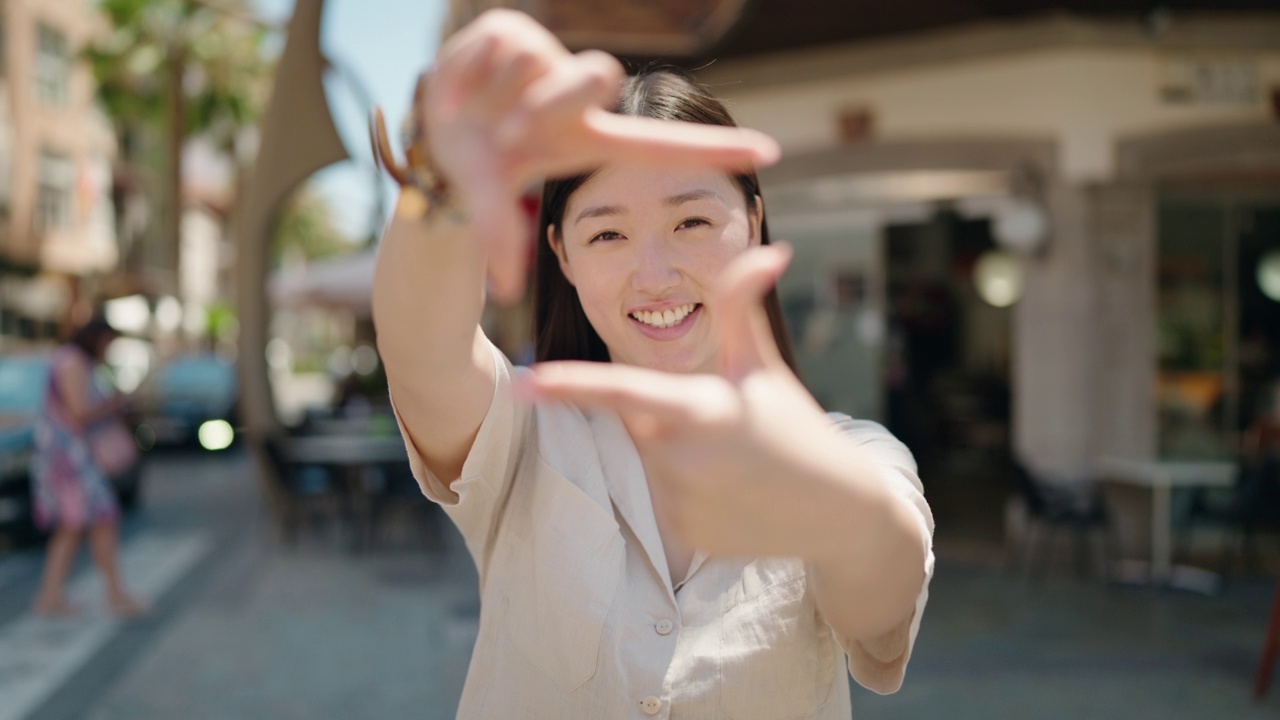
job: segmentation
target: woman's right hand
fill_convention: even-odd
[[[551,33],[522,12],[491,9],[451,37],[440,51],[435,71],[416,111],[426,119],[429,147],[435,168],[450,182],[451,191],[469,217],[472,230],[488,252],[489,287],[500,300],[516,300],[522,292],[526,272],[528,232],[518,199],[528,185],[541,179],[585,172],[609,162],[630,162],[671,166],[709,166],[738,171],[776,162],[779,154],[777,143],[764,134],[747,129],[673,122],[616,115],[607,110],[613,106],[625,74],[616,59],[598,50],[571,54]]]

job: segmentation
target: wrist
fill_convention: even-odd
[[[395,208],[395,216],[409,221],[422,222],[435,226],[442,224],[457,226],[467,225],[468,216],[451,195],[445,194],[432,195],[412,185],[401,187]]]

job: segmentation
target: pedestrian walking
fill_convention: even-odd
[[[110,481],[111,474],[128,470],[137,460],[137,449],[121,418],[127,402],[123,395],[108,396],[94,379],[109,344],[118,334],[102,317],[95,317],[75,332],[70,341],[54,351],[43,407],[35,428],[35,455],[31,471],[36,524],[50,532],[41,583],[33,605],[37,613],[49,616],[68,616],[78,612],[65,596],[65,583],[83,537],[87,535],[92,556],[104,579],[109,607],[120,617],[138,617],[148,608],[125,589],[118,562],[120,512]]]
[[[899,689],[921,619],[933,565],[931,515],[910,452],[878,424],[825,414],[797,379],[774,285],[791,254],[771,243],[755,167],[777,160],[772,139],[736,126],[723,105],[681,72],[657,70],[626,78],[616,60],[599,52],[570,53],[546,30],[519,12],[489,11],[448,40],[419,90],[409,128],[411,168],[387,164],[405,187],[379,249],[373,300],[379,347],[415,475],[427,497],[441,504],[459,528],[480,572],[480,628],[458,714],[465,718],[849,718],[848,676],[880,693]],[[536,365],[515,368],[478,327],[487,292],[507,301],[520,297],[529,256],[533,255]],[[527,187],[544,179],[538,223],[530,234],[518,199]]]

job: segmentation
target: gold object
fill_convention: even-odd
[[[395,214],[400,217],[411,219],[425,218],[432,204],[425,195],[412,186],[407,186],[402,188],[396,203]]]
[[[424,73],[419,79],[414,95],[413,108],[403,127],[402,140],[407,153],[404,164],[397,160],[390,144],[383,111],[377,105],[372,109],[370,121],[370,136],[375,162],[387,172],[403,190],[397,204],[397,215],[412,207],[414,216],[423,217],[431,208],[449,206],[449,185],[445,178],[433,169],[428,145],[425,119],[420,114],[431,73]]]

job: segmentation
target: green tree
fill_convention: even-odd
[[[166,260],[176,272],[180,243],[182,150],[188,138],[204,134],[233,158],[242,131],[256,124],[265,106],[274,64],[268,53],[270,28],[253,17],[248,0],[100,0],[99,8],[111,25],[111,31],[84,52],[95,76],[100,104],[116,125],[124,165],[131,176],[161,170],[159,186],[167,192],[162,211],[162,241],[167,244]],[[143,141],[148,137],[164,137],[163,149],[157,154],[148,152]],[[136,183],[129,191],[138,192]]]
[[[342,232],[338,226],[334,211],[326,198],[304,184],[290,199],[282,209],[272,248],[272,267],[279,267],[284,256],[296,254],[309,261],[350,252],[357,247]]]

